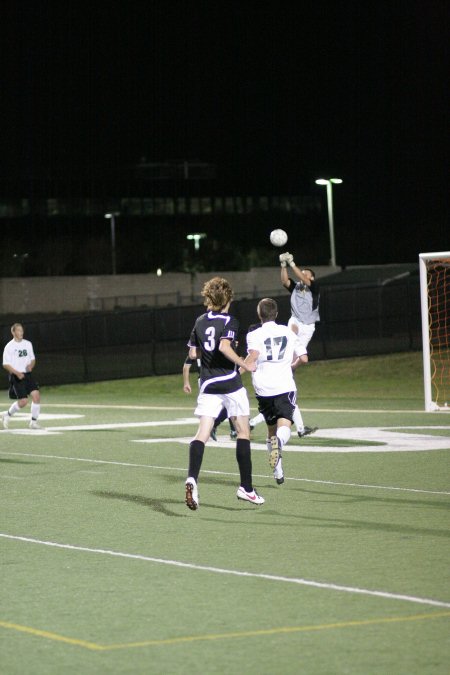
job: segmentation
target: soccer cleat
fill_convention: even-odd
[[[7,411],[3,413],[2,414],[2,422],[4,430],[9,428],[9,419],[10,417]]]
[[[236,495],[238,499],[247,501],[254,504],[259,505],[263,504],[266,500],[261,496],[254,490],[247,492],[244,487],[240,486],[237,491]]]
[[[276,481],[278,485],[280,485],[284,483],[284,475],[283,471],[282,466],[281,456],[280,456],[277,464],[273,471],[274,478]]]
[[[31,420],[30,425],[29,423],[29,428],[32,429],[37,430],[42,429],[42,428],[37,421],[38,420]]]
[[[281,450],[278,438],[275,436],[270,437],[270,444],[271,448],[269,451],[269,463],[273,471],[274,478],[279,486],[284,482],[284,476],[282,468],[281,454]]]
[[[279,442],[277,436],[271,436],[270,439],[270,444],[271,448],[269,451],[269,463],[272,469],[274,470],[278,463],[281,454],[279,446]]]
[[[210,438],[215,441],[217,441],[216,427],[213,427],[210,433]]]
[[[231,430],[230,433],[230,439],[233,440],[237,439],[237,432],[235,430]]]
[[[278,462],[278,463],[273,471],[273,476],[275,479],[278,485],[282,485],[284,482],[284,477],[283,470],[281,467],[281,456]]]
[[[318,427],[310,428],[312,427],[305,426],[304,427],[303,431],[298,431],[298,437],[301,438],[303,437],[311,434],[318,430]]]
[[[199,500],[198,489],[195,480],[192,478],[188,478],[185,485],[185,502],[189,509],[193,510],[197,510],[199,506]]]
[[[250,431],[253,431],[255,427],[255,426],[252,422],[251,420],[249,423]]]

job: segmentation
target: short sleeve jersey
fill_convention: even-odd
[[[289,285],[288,290],[291,294],[291,311],[293,316],[299,321],[306,324],[311,324],[320,321],[319,310],[319,300],[320,296],[318,282],[312,281],[310,286],[301,281],[296,282],[289,278]]]
[[[201,349],[200,388],[200,393],[224,394],[236,391],[242,387],[242,380],[235,364],[219,351],[220,340],[225,339],[229,340],[234,348],[239,326],[237,319],[226,313],[215,312],[210,310],[197,318],[189,340],[188,347],[195,347]]]
[[[269,321],[247,334],[247,345],[248,351],[253,350],[259,352],[256,371],[252,373],[252,380],[255,392],[259,396],[273,396],[292,391],[296,391],[296,386],[291,367],[294,359],[297,339],[294,332],[286,326],[273,321]]]
[[[14,339],[8,342],[4,349],[3,356],[3,365],[9,365],[19,372],[24,373],[26,372],[29,365],[35,358],[33,347],[31,342],[25,339],[18,341]]]

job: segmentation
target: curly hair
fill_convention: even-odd
[[[205,283],[201,292],[201,294],[204,298],[204,305],[209,309],[216,311],[221,311],[233,298],[233,291],[230,284],[226,279],[219,277],[214,277]]]

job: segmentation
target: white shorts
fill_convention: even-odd
[[[293,326],[296,326],[297,340],[296,350],[297,356],[301,356],[303,354],[307,354],[307,347],[314,333],[315,329],[315,323],[310,324],[306,324],[301,322],[296,318],[291,316],[288,322],[288,327],[292,329]]]
[[[199,417],[206,416],[216,418],[224,407],[226,408],[228,417],[246,416],[250,416],[250,406],[246,388],[242,387],[234,392],[226,394],[216,394],[200,393],[197,399],[197,405],[194,414]]]

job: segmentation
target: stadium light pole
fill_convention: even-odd
[[[111,244],[112,266],[112,274],[116,276],[116,248],[115,225],[115,218],[121,214],[117,212],[112,212],[110,213],[106,213],[104,217],[111,220]]]
[[[194,242],[194,247],[196,251],[198,251],[200,247],[200,240],[206,238],[206,233],[193,233],[187,235],[187,240],[193,240]]]
[[[320,178],[315,180],[315,184],[327,186],[327,202],[328,212],[329,230],[330,242],[331,260],[331,264],[334,268],[336,265],[336,254],[335,247],[334,228],[333,205],[332,188],[333,184],[340,184],[344,181],[339,178],[332,178],[328,179]]]

